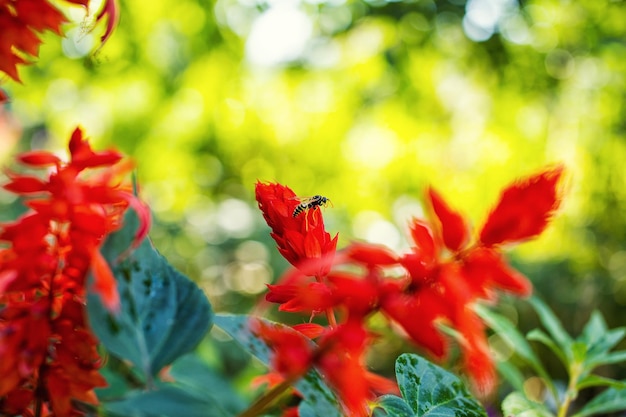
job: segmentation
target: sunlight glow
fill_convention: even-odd
[[[313,30],[312,23],[308,16],[296,6],[292,4],[281,3],[271,7],[266,11],[253,23],[246,45],[246,55],[249,61],[256,65],[269,67],[292,61],[299,58],[303,53],[308,42],[311,38]]]
[[[496,31],[501,20],[507,15],[511,14],[517,7],[517,2],[514,0],[469,0],[466,6],[466,14],[463,19],[463,28],[467,36],[474,41],[484,41],[490,38]]]

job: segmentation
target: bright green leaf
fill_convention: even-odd
[[[626,351],[616,351],[618,352],[607,353],[609,354],[599,356],[596,358],[594,358],[594,365],[598,366],[599,365],[605,365],[619,363],[626,361]]]
[[[378,406],[394,416],[437,417],[485,417],[486,413],[482,406],[467,390],[461,381],[454,375],[418,356],[413,354],[402,354],[396,361],[396,376],[402,397],[386,396],[379,402]],[[399,405],[402,400],[407,406]],[[413,413],[408,414],[409,410]]]
[[[589,375],[578,382],[576,386],[577,390],[583,390],[581,389],[597,386],[608,386],[616,388],[625,389],[626,387],[626,383],[621,381],[616,380],[595,375]]]
[[[524,395],[519,392],[513,392],[505,398],[502,404],[502,411],[504,416],[527,417],[553,417],[554,415],[542,404],[527,399]]]
[[[572,361],[579,364],[584,362],[586,358],[588,346],[584,342],[576,341],[571,344],[571,353]]]

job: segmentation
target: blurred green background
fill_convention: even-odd
[[[590,0],[466,0],[216,0],[121,0],[121,23],[107,44],[92,55],[102,28],[84,32],[84,13],[78,8],[66,9],[76,24],[68,26],[66,40],[46,33],[37,64],[21,69],[23,84],[3,83],[12,98],[9,109],[23,130],[19,143],[2,151],[3,164],[7,164],[11,153],[41,147],[62,152],[75,125],[82,125],[96,147],[115,146],[136,159],[142,193],[156,215],[152,235],[155,245],[176,267],[202,285],[217,311],[248,311],[262,295],[266,283],[276,279],[287,265],[278,255],[253,200],[256,179],[284,182],[302,196],[324,194],[335,206],[324,211],[329,232],[340,234],[340,247],[355,238],[379,242],[400,250],[407,247],[406,223],[410,217],[422,215],[421,200],[425,185],[434,185],[456,208],[465,212],[479,226],[507,183],[559,161],[567,165],[567,194],[558,217],[540,239],[511,250],[512,262],[533,280],[537,292],[555,308],[570,330],[578,332],[593,308],[601,308],[611,326],[626,324],[626,173],[626,6],[624,1]],[[3,193],[1,202],[8,206],[11,198]]]

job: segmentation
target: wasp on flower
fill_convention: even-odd
[[[304,198],[297,197],[293,198],[300,201],[294,210],[292,215],[294,218],[303,212],[307,210],[316,209],[321,206],[327,207],[330,204],[332,207],[332,203],[329,198],[319,195],[315,195],[311,197],[302,197]]]

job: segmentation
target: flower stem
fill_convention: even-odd
[[[255,417],[260,415],[274,400],[288,389],[290,388],[297,378],[289,378],[277,385],[264,395],[255,401],[249,408],[238,415],[237,417]]]
[[[576,384],[579,378],[582,367],[579,363],[574,363],[570,369],[570,376],[568,386],[566,391],[564,397],[563,401],[558,410],[557,417],[566,417],[570,404],[576,399],[578,392],[576,388]]]

